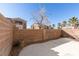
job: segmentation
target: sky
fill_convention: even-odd
[[[77,3],[4,3],[6,4],[0,3],[0,14],[1,12],[4,16],[13,18],[18,17],[19,17],[27,21],[27,27],[30,27],[31,26],[33,22],[32,17],[33,12],[39,11],[41,8],[45,8],[46,12],[47,17],[48,15],[48,20],[52,23],[50,24],[54,24],[58,25],[56,24],[65,20],[67,20],[72,17],[75,16],[79,18],[79,4]]]

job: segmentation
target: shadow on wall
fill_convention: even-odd
[[[71,29],[62,29],[62,37],[70,37],[74,39],[74,37],[72,35],[73,33]]]

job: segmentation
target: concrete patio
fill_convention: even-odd
[[[20,56],[79,56],[79,42],[77,41],[75,41],[71,38],[61,38],[57,40],[53,40],[43,43],[35,44],[27,46],[28,47],[23,48],[19,55]]]

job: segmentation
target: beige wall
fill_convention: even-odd
[[[41,30],[36,29],[34,30],[31,29],[27,30],[15,30],[14,33],[14,41],[15,43],[17,39],[18,40],[21,42],[23,41],[27,44],[34,42],[37,42],[47,40],[59,38],[61,35],[61,30],[56,30],[58,29],[52,30],[47,30],[39,29]]]
[[[42,40],[42,30],[32,30],[28,29],[30,30],[15,30],[14,33],[14,42],[16,42],[16,40],[20,40],[24,41],[28,43],[34,42],[40,40]]]
[[[12,37],[13,39],[12,34],[12,25],[10,21],[5,19],[5,17],[4,16],[0,14],[0,56],[4,56],[9,55],[11,49],[12,43]]]
[[[45,34],[44,32],[44,39],[55,39],[60,37],[61,35],[61,30],[55,29],[51,29],[47,30],[44,30]]]

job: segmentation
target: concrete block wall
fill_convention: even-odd
[[[69,37],[73,38],[77,40],[79,40],[79,29],[62,29],[62,36],[65,37]]]
[[[0,56],[8,56],[10,52],[12,46],[12,42],[13,36],[12,38],[13,34],[13,32],[12,29],[13,31],[12,24],[9,19],[8,21],[4,16],[0,14]]]
[[[28,43],[34,42],[42,40],[43,36],[42,38],[43,32],[42,30],[14,30],[14,42],[18,41],[16,40],[21,41],[26,41],[24,42]]]
[[[61,30],[57,29],[50,29],[48,30],[44,30],[45,34],[44,32],[44,37],[45,41],[47,39],[55,39],[60,38],[62,33],[61,34]]]
[[[61,35],[61,30],[56,30],[58,29],[53,30],[55,29],[49,30],[43,29],[45,30],[42,29],[38,30],[40,29],[35,30],[37,29],[33,30],[32,29],[26,30],[28,29],[24,30],[14,30],[14,42],[19,41],[22,42],[23,40],[26,44],[34,42],[38,42],[47,40],[59,38]],[[14,44],[15,44],[16,43],[14,43]]]

